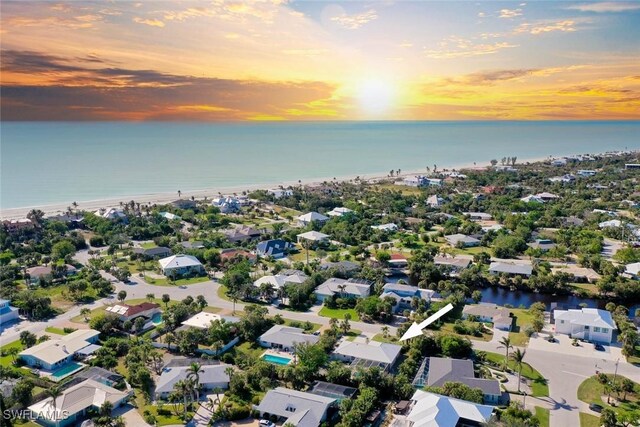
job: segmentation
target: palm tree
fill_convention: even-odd
[[[57,385],[55,385],[50,388],[46,390],[45,391],[46,395],[52,399],[51,406],[52,404],[54,415],[56,421],[58,419],[57,408],[57,401],[56,403],[57,398],[61,396],[62,394],[62,389]]]
[[[234,370],[230,365],[229,367],[225,368],[225,375],[226,373],[229,378],[229,380],[230,382],[235,371]]]
[[[345,284],[341,284],[337,286],[341,297],[344,297],[344,293],[346,289],[346,285]]]
[[[518,370],[518,392],[520,392],[521,380],[521,372],[523,365],[524,358],[526,353],[526,350],[522,350],[518,348],[513,352],[511,356],[514,361],[516,366]]]
[[[509,357],[509,351],[514,347],[512,346],[510,338],[505,336],[499,341],[499,345],[500,344],[498,348],[505,348],[505,363],[504,361],[505,367],[504,365],[505,370],[506,370]]]
[[[174,334],[170,332],[165,335],[165,341],[167,345],[169,350],[171,350],[171,344],[176,342],[176,338]]]
[[[204,372],[201,367],[200,363],[193,362],[187,370],[187,378],[193,380],[195,388],[196,396],[196,400],[199,401],[199,388],[200,372]]]
[[[183,415],[186,419],[186,417],[188,406],[188,400],[191,395],[193,388],[193,383],[188,380],[180,380],[175,383],[174,388],[177,392],[180,397],[182,397],[183,403]]]
[[[383,326],[381,330],[382,330],[383,337],[386,339],[388,337],[389,333],[389,327],[385,325],[386,326]]]
[[[181,194],[182,194],[181,190],[179,190],[177,191],[179,198],[181,198]]]

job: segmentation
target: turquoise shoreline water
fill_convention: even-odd
[[[290,182],[359,175],[383,174],[392,169],[423,170],[436,164],[440,167],[477,163],[484,166],[493,158],[516,155],[520,159],[640,148],[640,122],[486,122],[326,122],[304,123],[245,123],[213,124],[209,123],[51,122],[2,122],[0,130],[0,208],[4,209],[149,194]]]

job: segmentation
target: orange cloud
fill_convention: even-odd
[[[133,21],[140,24],[157,27],[164,27],[165,23],[162,21],[158,19],[148,19],[137,17],[133,17]]]

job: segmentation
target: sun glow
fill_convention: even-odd
[[[362,112],[370,116],[377,116],[388,112],[393,105],[397,94],[395,85],[391,82],[386,80],[375,78],[368,78],[358,82],[356,95]]]

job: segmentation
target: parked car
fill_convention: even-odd
[[[603,345],[597,343],[595,344],[594,345],[594,349],[597,351],[605,351],[605,349]]]
[[[599,412],[598,413],[602,412],[603,408],[602,406],[598,404],[593,403],[589,405],[589,409],[590,409],[595,412]]]
[[[272,422],[268,420],[263,419],[259,421],[259,425],[265,427],[275,427],[275,424]]]

